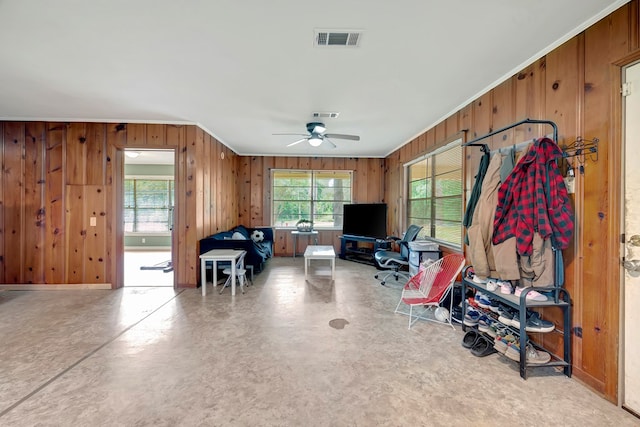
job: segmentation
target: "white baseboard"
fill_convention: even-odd
[[[99,283],[95,284],[89,283],[83,283],[81,284],[0,284],[0,290],[15,291],[19,290],[24,291],[57,290],[111,290],[113,286],[109,283]]]

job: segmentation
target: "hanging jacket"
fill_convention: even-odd
[[[486,150],[481,158],[477,175],[476,174],[474,184],[465,212],[463,219],[463,226],[468,229],[472,224],[472,220],[478,200],[481,194],[482,186],[490,160],[490,154],[488,150]]]
[[[500,185],[500,173],[503,157],[498,153],[493,156],[490,162],[484,178],[471,225],[468,230],[469,247],[468,256],[476,275],[483,279],[490,277],[495,277],[496,270],[492,243],[493,223],[498,195],[498,189]]]
[[[573,233],[574,223],[573,212],[565,185],[555,160],[563,155],[558,146],[548,137],[536,141],[528,152],[518,163],[512,172],[499,189],[498,200],[494,221],[494,228],[492,242],[498,244],[515,235],[517,253],[521,255],[531,255],[534,232],[538,232],[544,240],[551,238],[554,249],[567,249]]]

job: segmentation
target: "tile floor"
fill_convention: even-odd
[[[198,289],[175,290],[165,287],[140,287],[106,291],[0,291],[0,426],[399,426],[403,425],[438,426],[637,426],[640,421],[588,390],[583,385],[560,374],[536,370],[526,382],[519,377],[516,364],[498,354],[478,359],[460,345],[462,331],[424,321],[408,331],[405,317],[393,314],[400,290],[380,286],[373,278],[375,268],[338,259],[335,283],[330,282],[328,268],[313,268],[308,282],[303,281],[303,259],[274,258],[244,294],[209,292],[204,298]]]

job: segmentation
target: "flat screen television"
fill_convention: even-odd
[[[343,212],[343,234],[352,236],[369,237],[383,239],[387,237],[387,205],[384,203],[376,203],[372,204],[345,204]]]

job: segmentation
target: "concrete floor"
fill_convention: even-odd
[[[569,426],[638,425],[640,421],[559,373],[536,369],[526,382],[519,377],[516,363],[496,354],[479,359],[461,346],[462,331],[423,321],[407,331],[407,318],[392,314],[401,290],[379,286],[373,277],[375,268],[338,259],[336,283],[330,283],[328,266],[315,261],[308,283],[303,278],[303,258],[274,258],[244,294],[210,292],[203,298],[198,288],[174,292],[171,288],[127,288],[114,291],[0,291],[0,426],[62,425],[67,426],[303,426],[423,425],[428,426]]]

